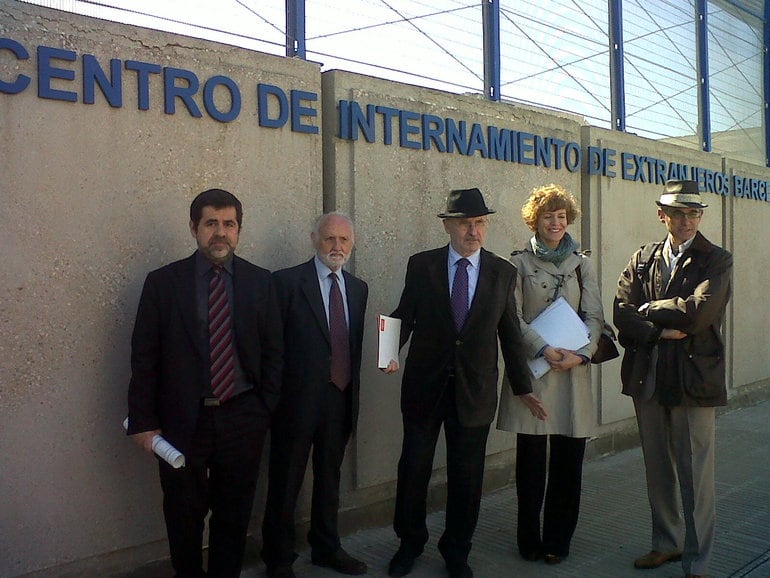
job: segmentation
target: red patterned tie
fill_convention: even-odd
[[[331,380],[340,390],[344,391],[350,382],[351,372],[350,352],[347,323],[345,318],[344,305],[336,274],[332,272],[329,276],[332,282],[329,295],[329,324],[331,344],[331,363],[330,374]]]
[[[232,394],[234,382],[234,365],[232,345],[232,327],[230,309],[227,293],[221,267],[214,267],[214,274],[210,282],[209,291],[209,336],[211,371],[211,387],[214,395],[219,398],[222,402],[228,399]]]

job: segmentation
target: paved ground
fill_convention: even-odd
[[[580,519],[569,559],[557,566],[526,562],[515,553],[515,521],[517,504],[514,487],[485,496],[470,562],[477,578],[537,577],[624,578],[670,578],[683,576],[680,563],[671,563],[658,569],[642,571],[633,569],[632,560],[649,549],[649,520],[641,453],[638,448],[587,462],[584,471],[584,488]],[[710,574],[711,578],[770,578],[770,400],[757,405],[723,414],[717,419],[717,512],[718,522],[716,551]],[[398,546],[390,526],[359,532],[343,539],[343,547],[368,563],[370,578],[386,577],[388,561]],[[429,516],[430,541],[424,553],[418,560],[409,578],[445,578],[447,574],[435,543],[443,527],[443,511]],[[340,578],[337,573],[310,565],[309,552],[301,553],[294,567],[298,578]],[[156,564],[121,574],[122,578],[165,578],[170,575],[167,565]],[[240,578],[264,578],[264,566],[251,559]]]

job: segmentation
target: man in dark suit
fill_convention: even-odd
[[[269,487],[263,527],[263,557],[270,578],[293,578],[292,562],[296,559],[294,514],[312,446],[313,454],[313,480],[311,522],[308,540],[312,549],[312,563],[352,576],[367,572],[367,564],[350,556],[341,548],[337,525],[340,472],[346,444],[357,422],[364,317],[368,293],[367,283],[342,270],[350,256],[355,242],[353,222],[342,213],[328,213],[317,219],[311,238],[317,254],[305,263],[274,273],[284,327],[285,357],[281,398],[271,432]]]
[[[402,382],[401,399],[404,434],[401,457],[399,462],[394,530],[402,543],[388,566],[390,576],[403,576],[409,573],[428,540],[426,521],[426,498],[439,431],[444,425],[447,449],[447,488],[446,527],[438,545],[451,578],[471,578],[473,574],[467,560],[480,508],[487,436],[497,407],[498,341],[505,361],[507,380],[514,393],[521,396],[533,412],[545,415],[542,405],[532,394],[530,378],[524,357],[514,295],[516,270],[510,263],[483,249],[490,213],[480,191],[475,189],[453,190],[447,200],[447,210],[439,215],[450,238],[449,246],[416,254],[409,259],[404,288],[399,305],[391,315],[402,320],[400,344],[412,336]],[[386,372],[394,372],[398,365],[392,361]]]
[[[237,578],[240,574],[262,449],[272,411],[278,402],[282,367],[282,324],[270,273],[234,255],[242,222],[242,205],[234,195],[219,189],[208,190],[195,197],[190,207],[190,229],[199,249],[191,256],[149,273],[145,282],[133,331],[131,360],[132,374],[128,394],[129,419],[128,434],[143,448],[152,453],[152,438],[159,433],[186,456],[186,465],[178,470],[159,459],[160,482],[172,564],[178,578]],[[203,571],[202,550],[204,520],[210,510],[208,573]]]

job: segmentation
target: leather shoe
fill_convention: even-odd
[[[699,575],[691,574],[687,573],[685,578],[706,578],[706,576],[704,575]]]
[[[449,573],[449,578],[473,578],[473,572],[469,565],[465,562],[459,562],[451,565],[447,565],[448,575]]]
[[[537,550],[526,552],[520,552],[523,559],[530,562],[534,562],[543,559],[543,555],[541,551]]]
[[[681,552],[662,553],[654,550],[634,561],[634,567],[638,569],[652,569],[657,568],[668,562],[677,561],[681,559]]]
[[[337,551],[330,555],[324,556],[311,556],[311,561],[313,565],[330,568],[340,573],[348,575],[361,575],[367,573],[367,566],[364,562],[352,557],[340,547]]]
[[[395,578],[399,578],[408,575],[412,570],[415,560],[421,553],[421,551],[417,552],[411,549],[401,545],[390,561],[388,571],[388,575]]]
[[[555,565],[561,563],[563,559],[562,557],[555,554],[546,554],[545,553],[544,558],[545,563],[551,565]]]
[[[291,565],[281,564],[283,565],[279,565],[267,568],[267,574],[268,578],[296,578]]]

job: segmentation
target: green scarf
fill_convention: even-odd
[[[530,243],[532,250],[536,257],[544,261],[553,263],[558,267],[567,257],[578,249],[578,244],[572,238],[569,233],[565,233],[556,249],[552,249],[540,241],[536,233],[531,239]]]

